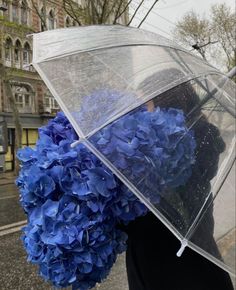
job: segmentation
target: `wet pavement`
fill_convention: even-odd
[[[19,201],[19,195],[17,189],[15,185],[10,183],[11,184],[0,185],[0,226],[17,222],[26,219],[26,217],[23,211],[20,206]]]
[[[25,252],[23,248],[22,243],[20,239],[20,232],[0,237],[0,290],[51,290],[55,289],[43,280],[37,273],[37,267],[27,262]],[[128,290],[127,279],[125,269],[124,255],[121,255],[117,261],[116,265],[113,268],[111,273],[104,283],[97,286],[94,290]]]

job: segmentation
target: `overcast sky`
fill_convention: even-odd
[[[175,26],[174,24],[187,12],[191,10],[195,11],[199,14],[208,16],[211,5],[215,4],[226,3],[229,7],[230,5],[234,11],[235,9],[235,0],[159,0],[152,12],[146,20],[142,27],[143,28],[160,34],[168,38],[172,38],[172,33],[171,33]],[[138,25],[144,14],[148,9],[144,9],[150,7],[154,1],[152,0],[147,0],[142,11],[136,18],[132,23],[132,27]],[[135,4],[138,3],[138,0],[133,0]],[[168,19],[166,20],[162,18]]]

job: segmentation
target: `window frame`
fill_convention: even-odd
[[[56,28],[55,15],[55,14],[52,9],[51,9],[48,14],[48,30],[52,30]]]
[[[30,45],[27,41],[24,45],[22,52],[22,55],[23,65],[27,65],[31,63],[31,58],[32,53]]]
[[[9,37],[8,36],[5,40],[4,50],[5,56],[4,55],[5,59],[5,63],[7,66],[11,66],[12,64],[13,57],[12,56],[13,42],[11,38]]]
[[[13,2],[12,5],[12,14],[11,12],[12,16],[12,21],[18,23],[19,23],[19,7],[17,3]]]
[[[24,113],[35,113],[34,100],[34,93],[31,87],[32,86],[26,85],[28,84],[13,83],[12,85],[12,89],[15,100],[16,105],[19,110],[19,112]]]
[[[28,25],[28,5],[27,1],[23,0],[21,4],[21,24],[26,25]],[[24,18],[23,16],[24,14]]]

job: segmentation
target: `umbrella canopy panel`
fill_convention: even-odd
[[[226,196],[219,191],[227,177],[235,158],[235,111],[234,84],[207,63],[167,40],[154,34],[137,29],[112,26],[95,26],[84,28],[77,28],[46,32],[34,35],[34,66],[41,76],[76,130],[82,142],[113,171],[182,242],[187,241],[190,246],[226,270],[233,272],[212,245],[216,246],[212,230],[209,234],[212,244],[210,248],[201,243],[205,237],[201,232],[203,221],[210,209],[214,208],[215,201],[221,196],[221,202]],[[95,177],[96,182],[101,179],[97,190],[102,189],[106,176]],[[210,214],[210,220],[217,218],[223,212],[218,211]],[[235,204],[228,204],[229,208]]]
[[[205,212],[201,219],[199,219],[198,223],[190,240],[192,247],[198,252],[208,257],[213,263],[219,264],[231,274],[235,275],[236,260],[235,243],[235,238],[236,234],[235,229],[235,222],[236,218],[234,205],[236,204],[235,189],[235,162],[225,182],[217,195],[214,199],[210,198],[211,201],[205,207]]]
[[[34,35],[34,55],[33,64],[57,100],[62,109],[66,112],[82,138],[89,136],[110,122],[166,90],[183,82],[204,74],[217,71],[206,63],[163,38],[151,33],[137,29],[112,26],[95,26],[90,27],[65,30],[51,31]],[[119,98],[115,97],[111,98],[112,93],[116,94],[119,93]]]
[[[119,25],[96,25],[98,26],[76,27],[47,31],[43,33],[33,34],[34,42],[34,47],[33,62],[36,63],[64,55],[87,51],[97,50],[102,48],[121,47],[133,45],[155,45],[178,48],[182,50],[184,49],[173,42],[159,35],[143,30],[130,27],[126,27]]]

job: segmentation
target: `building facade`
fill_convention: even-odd
[[[76,26],[76,22],[67,14],[63,8],[63,1],[19,0],[0,0],[0,65],[9,78],[14,98],[20,117],[20,122],[23,130],[22,141],[23,146],[34,146],[38,136],[38,128],[47,123],[50,118],[52,118],[59,109],[58,105],[34,69],[30,65],[32,58],[32,46],[31,39],[28,35],[43,30],[43,21],[46,21],[46,25],[47,29],[53,29],[65,27]],[[15,151],[15,128],[13,114],[13,109],[9,101],[9,97],[6,92],[5,83],[5,79],[2,74],[0,77],[0,123],[4,121],[7,125],[8,152],[4,155],[0,155],[0,171],[9,171],[14,169]],[[119,22],[125,22],[127,17],[122,18]],[[81,4],[81,0],[77,0],[77,4]]]

